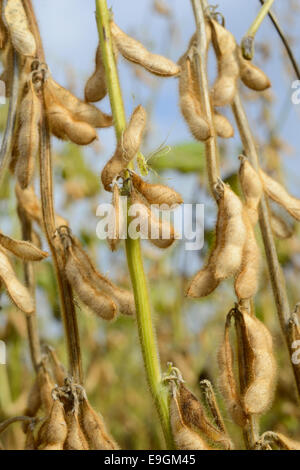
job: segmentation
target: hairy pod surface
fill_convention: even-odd
[[[36,44],[35,39],[29,28],[28,20],[21,0],[7,0],[6,6],[4,10],[4,19],[7,25],[11,40],[14,47],[21,55],[26,56],[35,56],[36,52]]]
[[[141,234],[143,238],[148,239],[151,243],[159,248],[168,248],[175,240],[175,233],[174,228],[170,222],[159,219],[143,197],[134,190],[131,192],[131,199],[130,204],[134,206],[135,212],[135,216],[131,222],[131,224],[135,224],[137,229]]]
[[[101,179],[104,187],[107,191],[111,191],[111,184],[116,177],[125,169],[126,169],[131,160],[135,157],[140,147],[146,124],[146,119],[147,117],[145,109],[140,105],[134,110],[129,123],[117,145],[116,151],[111,159],[106,164],[101,174]]]
[[[165,77],[175,76],[179,74],[180,68],[177,64],[163,56],[151,53],[138,41],[128,35],[124,32],[112,21],[111,24],[111,32],[116,46],[124,58],[132,62],[140,65],[153,74]]]
[[[149,204],[165,205],[170,207],[170,208],[174,205],[182,204],[183,202],[181,195],[174,190],[164,185],[147,183],[139,176],[135,173],[131,174],[132,181],[134,188],[146,198]]]
[[[19,125],[17,149],[18,155],[15,167],[15,173],[22,189],[26,189],[31,182],[34,172],[36,156],[37,156],[39,148],[39,127],[41,118],[42,108],[41,102],[34,89],[31,80],[28,84],[28,89],[20,104],[19,117]]]
[[[37,376],[37,380],[39,387],[40,392],[41,404],[45,413],[49,414],[52,408],[53,402],[52,395],[52,391],[55,385],[45,365],[42,363],[38,369]]]
[[[181,383],[178,388],[177,400],[182,418],[185,424],[201,432],[210,440],[214,443],[220,445],[228,450],[233,447],[228,437],[210,422],[207,417],[201,403],[192,392],[191,392]]]
[[[117,311],[117,306],[108,296],[96,289],[94,287],[86,276],[84,271],[80,267],[80,262],[71,249],[67,249],[67,260],[65,266],[65,270],[67,278],[72,288],[76,293],[81,301],[93,312],[98,316],[106,320],[112,320],[116,317]]]
[[[243,83],[249,88],[256,91],[261,91],[265,90],[271,86],[271,82],[265,73],[259,68],[250,62],[250,61],[243,58],[240,48],[238,48],[238,56],[240,68],[240,76]]]
[[[193,75],[191,61],[187,52],[180,60],[181,70],[179,78],[179,102],[181,111],[191,133],[197,141],[205,141],[212,135],[208,123],[203,114],[200,104],[199,97],[196,90],[195,78]]]
[[[126,214],[123,206],[119,188],[116,182],[113,186],[112,195],[112,200],[113,212],[110,220],[108,233],[107,240],[111,251],[115,251],[119,244],[121,238],[124,234],[126,226],[127,212]]]
[[[250,371],[247,385],[242,398],[243,408],[248,415],[255,414],[261,414],[269,408],[273,399],[276,375],[276,364],[273,351],[272,337],[265,325],[257,318],[250,315],[244,310],[240,311],[241,321],[243,326],[244,344],[246,344],[247,358],[248,366]]]
[[[89,447],[87,441],[81,428],[76,410],[70,410],[66,412],[65,417],[68,431],[66,439],[64,443],[64,450],[89,450]]]
[[[107,432],[103,418],[93,409],[85,396],[83,396],[80,401],[80,422],[85,436],[88,442],[90,450],[118,450],[119,448],[117,444],[113,439]]]
[[[84,122],[95,128],[104,128],[112,126],[112,116],[106,114],[96,107],[79,99],[68,90],[54,81],[52,77],[49,77],[45,84],[45,88],[59,105],[65,108],[71,115],[74,120]]]
[[[93,287],[95,289],[101,293],[103,293],[112,300],[118,312],[130,316],[135,316],[135,307],[133,294],[128,290],[120,288],[113,283],[106,277],[101,274],[96,268],[94,264],[88,255],[83,249],[79,241],[74,237],[72,237],[72,251],[79,270],[82,270],[88,281]]]
[[[0,279],[4,285],[10,298],[16,306],[26,314],[31,314],[34,310],[34,302],[27,288],[21,284],[16,275],[9,260],[4,251],[0,249]]]
[[[16,256],[24,260],[29,261],[40,261],[47,257],[48,253],[41,250],[33,244],[33,243],[21,240],[16,240],[5,235],[0,232],[0,245],[11,252]]]
[[[289,214],[297,220],[300,221],[300,200],[296,198],[289,194],[283,186],[278,182],[265,173],[264,171],[260,170],[260,175],[262,179],[263,185],[264,190],[269,197],[274,201],[284,208]]]
[[[233,127],[227,118],[223,115],[216,111],[214,111],[213,119],[216,132],[217,136],[227,139],[233,137],[234,135],[234,131]]]
[[[105,73],[104,63],[103,63],[101,47],[99,44],[96,51],[95,62],[95,70],[92,76],[88,80],[85,87],[85,100],[88,102],[96,102],[102,100],[106,96],[107,92],[107,87]]]
[[[249,218],[253,226],[257,223],[258,217],[258,209],[263,192],[263,188],[261,180],[259,174],[255,170],[248,160],[242,156],[240,157],[241,161],[239,172],[239,178],[245,200],[245,204]]]
[[[256,294],[258,287],[260,264],[260,251],[256,239],[252,224],[245,210],[244,217],[245,223],[247,230],[247,236],[242,255],[242,261],[240,271],[236,277],[235,282],[235,291],[239,301],[250,299]]]
[[[218,76],[212,88],[211,93],[213,104],[215,106],[225,106],[232,103],[237,91],[237,83],[239,76],[239,65],[237,55],[237,48],[234,36],[226,29],[215,20],[211,19],[210,22],[212,29],[212,40],[217,59],[218,71]]]
[[[196,432],[185,424],[179,408],[177,393],[174,389],[170,399],[169,405],[170,409],[170,419],[172,432],[177,451],[178,450],[211,450],[207,444],[201,436]]]
[[[39,450],[63,450],[64,444],[68,433],[63,404],[59,400],[55,400],[52,405],[49,417],[48,418],[40,430],[39,437]]]

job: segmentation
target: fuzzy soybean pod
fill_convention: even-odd
[[[196,432],[185,424],[179,406],[177,392],[174,385],[173,390],[169,402],[171,427],[174,440],[177,450],[211,450],[207,444],[201,436]]]
[[[49,414],[52,408],[53,402],[52,396],[52,392],[55,386],[55,385],[44,363],[42,363],[39,367],[37,374],[37,380],[39,387],[40,392],[41,404],[45,413],[45,414]]]
[[[89,445],[90,450],[117,450],[120,448],[117,444],[109,434],[106,429],[104,421],[102,417],[91,406],[87,399],[85,392],[80,401],[80,423],[85,436]]]
[[[5,287],[9,297],[16,306],[26,314],[31,314],[34,310],[34,301],[31,296],[27,288],[21,284],[16,275],[13,269],[9,259],[6,255],[4,251],[0,248],[0,280]]]
[[[280,433],[275,432],[267,431],[261,437],[260,441],[269,442],[273,443],[282,450],[300,450],[300,442],[290,438]]]
[[[195,86],[190,57],[187,52],[180,60],[181,70],[179,78],[179,102],[181,111],[191,133],[196,140],[201,141],[206,141],[211,135],[211,130],[208,123],[203,114],[198,97],[196,93]]]
[[[228,139],[234,136],[234,130],[231,124],[227,118],[226,117],[215,110],[213,115],[213,119],[216,132],[217,136]]]
[[[244,246],[240,271],[236,277],[235,282],[235,291],[239,301],[250,299],[256,294],[258,287],[260,264],[260,252],[252,225],[246,211],[244,214],[245,223],[247,230],[247,238]]]
[[[226,321],[223,340],[218,353],[218,363],[220,375],[219,376],[219,386],[225,400],[229,412],[234,422],[239,426],[244,427],[247,421],[246,415],[242,407],[241,399],[235,377],[234,372],[234,362],[233,351],[230,342],[229,336],[230,320],[231,316],[230,312],[227,316]]]
[[[126,226],[127,214],[124,209],[120,192],[118,185],[116,183],[113,185],[112,196],[112,212],[110,218],[108,232],[107,237],[107,241],[111,250],[111,251],[115,251],[119,244],[121,238],[125,234]]]
[[[282,239],[286,239],[290,238],[293,234],[293,227],[289,226],[283,218],[277,214],[271,211],[270,214],[270,218],[271,226],[273,233],[276,238]]]
[[[211,441],[215,444],[219,445],[228,450],[232,448],[232,444],[229,438],[209,421],[206,415],[203,407],[201,403],[190,390],[189,390],[181,383],[178,387],[177,399],[181,415],[186,425],[201,432]]]
[[[71,247],[66,250],[66,256],[67,258],[65,266],[65,272],[68,280],[72,288],[76,293],[81,301],[93,312],[98,316],[106,320],[112,320],[116,317],[117,311],[117,307],[113,300],[106,295],[95,288],[86,275],[79,260],[75,255]]]
[[[30,417],[35,417],[41,406],[41,399],[38,380],[36,378],[29,392],[28,396],[25,410],[24,415]],[[22,427],[23,431],[26,432],[29,426],[27,422],[23,422]]]
[[[297,220],[300,221],[300,199],[298,199],[289,194],[283,186],[278,182],[265,173],[264,171],[260,170],[260,175],[262,179],[263,185],[264,190],[269,197],[274,201],[284,208],[289,214]]]
[[[55,102],[46,100],[47,114],[51,131],[57,138],[64,140],[69,140],[78,145],[88,145],[97,139],[97,134],[94,128],[89,123],[74,120],[71,114],[62,106]]]
[[[102,55],[101,47],[99,44],[96,51],[95,62],[95,70],[92,76],[88,80],[85,87],[85,100],[88,102],[96,102],[102,100],[106,96],[107,92],[107,87],[105,74],[105,70]]]
[[[273,351],[273,347],[271,334],[263,323],[255,317],[250,315],[244,310],[240,312],[244,332],[243,332],[247,353],[247,359],[249,370],[249,377],[247,386],[243,394],[242,400],[244,409],[247,414],[262,414],[269,408],[272,402],[274,393],[276,377],[276,363]]]
[[[208,295],[216,289],[220,283],[220,281],[216,279],[215,272],[215,261],[218,255],[218,253],[221,247],[221,242],[225,225],[224,220],[224,206],[221,198],[218,202],[218,214],[216,226],[216,237],[215,241],[214,246],[209,256],[208,260],[206,264],[194,277],[190,283],[186,295],[193,298],[200,298]]]
[[[90,284],[98,291],[103,293],[112,300],[118,312],[130,316],[135,316],[135,306],[133,294],[129,291],[125,289],[121,289],[100,273],[96,268],[94,264],[88,255],[83,249],[79,241],[74,237],[72,237],[73,244],[72,248],[74,255],[79,267],[84,273]]]
[[[183,202],[181,195],[174,190],[165,185],[155,184],[151,184],[146,182],[139,176],[136,173],[132,172],[131,177],[134,188],[146,198],[149,204],[153,204],[162,205],[165,209],[168,205],[171,209],[172,206],[182,204]]]
[[[36,52],[36,44],[35,39],[32,33],[29,28],[28,20],[21,0],[7,0],[6,6],[4,10],[4,20],[8,28],[9,33],[12,43],[14,47],[21,55],[26,56],[35,56]]]
[[[271,82],[265,73],[261,69],[254,65],[251,61],[244,59],[241,51],[238,47],[238,56],[240,68],[240,77],[243,83],[249,88],[256,91],[261,91],[265,90],[271,86]]]
[[[259,175],[250,163],[244,156],[239,156],[241,162],[239,172],[239,178],[245,200],[245,204],[248,214],[250,220],[253,226],[257,223],[258,217],[258,209],[263,192],[263,188],[261,180]]]
[[[134,216],[130,223],[130,229],[134,228],[141,233],[142,238],[147,239],[153,244],[159,248],[167,248],[172,245],[175,240],[175,233],[174,228],[170,222],[166,220],[160,220],[143,197],[134,190],[131,192],[131,205],[129,211],[130,216]]]
[[[31,181],[34,173],[35,163],[36,158],[39,148],[39,128],[41,117],[42,107],[41,102],[34,89],[31,81],[29,81],[27,85],[28,89],[21,101],[19,113],[19,127],[17,147],[18,152],[18,156],[15,168],[15,173],[21,187],[23,189],[27,188]]]
[[[75,410],[70,410],[66,412],[65,417],[68,431],[66,439],[64,443],[64,450],[90,450],[86,439],[80,425],[78,417],[78,412]]]
[[[221,204],[224,221],[223,220],[224,227],[221,234],[220,241],[220,247],[214,260],[215,266],[215,276],[217,280],[222,280],[230,277],[238,271],[241,265],[243,250],[247,234],[243,212],[243,205],[240,199],[229,187],[225,185],[223,196],[219,204]]]
[[[64,444],[67,437],[67,425],[64,411],[64,407],[60,400],[56,399],[53,403],[49,416],[45,423],[42,426],[39,433],[39,450],[63,450]]]
[[[226,29],[215,20],[211,19],[210,21],[212,29],[212,40],[217,59],[218,71],[218,75],[211,91],[212,100],[214,106],[225,106],[231,104],[237,91],[237,83],[239,76],[239,65],[237,55],[237,45],[234,36]]]
[[[27,241],[20,240],[16,240],[5,235],[0,232],[0,245],[21,259],[28,261],[40,261],[47,257],[48,253],[41,250],[32,243]]]
[[[111,184],[116,177],[121,174],[124,169],[126,169],[131,160],[135,157],[140,147],[146,124],[146,119],[147,117],[145,109],[140,105],[134,110],[129,123],[118,143],[115,153],[105,166],[101,175],[101,179],[104,187],[107,191],[111,191]]]
[[[53,96],[56,102],[57,102],[69,112],[74,120],[77,121],[84,122],[95,128],[104,128],[109,127],[113,124],[112,116],[106,114],[96,107],[79,99],[68,90],[60,85],[54,81],[52,77],[49,77],[45,83],[45,87]]]
[[[111,32],[117,48],[124,58],[132,62],[140,65],[153,74],[165,77],[169,77],[178,75],[180,71],[180,67],[177,64],[163,56],[151,53],[138,41],[128,35],[124,32],[112,21],[111,24]]]

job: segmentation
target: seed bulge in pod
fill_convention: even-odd
[[[4,20],[8,28],[11,40],[14,47],[21,55],[28,56],[35,56],[36,52],[36,43],[33,35],[30,30],[26,14],[21,0],[7,0],[6,6],[4,10]]]
[[[149,204],[163,205],[162,209],[169,205],[170,209],[171,209],[173,205],[177,205],[183,203],[182,197],[175,191],[167,186],[158,184],[151,184],[146,182],[140,177],[135,173],[131,173],[132,182],[136,190],[142,194],[147,200]]]

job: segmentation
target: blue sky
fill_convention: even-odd
[[[97,31],[94,19],[95,0],[33,0],[42,33],[47,60],[54,77],[64,85],[68,85],[71,71],[76,73],[75,89],[77,93],[82,95],[85,81],[93,69],[93,61],[97,40]],[[154,52],[166,52],[169,33],[166,19],[152,11],[152,0],[111,0],[107,3],[113,9],[115,20],[121,28],[146,42]],[[281,59],[282,52],[279,39],[267,18],[257,35],[258,42],[269,41],[272,47],[272,58],[263,69],[272,77],[273,92],[276,98],[275,108],[278,114],[284,103],[287,103],[287,117],[281,128],[282,136],[297,148],[300,108],[292,104],[289,99],[291,92],[291,78],[287,73]],[[168,137],[168,142],[172,144],[190,138],[179,112],[176,79],[163,79],[158,99],[155,105],[153,119],[156,129],[154,147]],[[244,1],[228,0],[218,0],[219,9],[225,16],[227,26],[234,34],[239,41],[258,12],[259,0]],[[183,53],[190,37],[194,30],[194,24],[190,0],[164,0],[168,5],[172,6],[175,21],[179,28],[177,39],[169,54],[175,61]],[[136,103],[136,99],[142,100],[147,97],[147,90],[143,87],[137,91],[136,82],[132,85],[132,67],[123,61],[120,65],[121,82],[128,115]],[[286,26],[286,15],[293,0],[287,0],[283,3],[276,0],[275,9],[281,19],[282,25]],[[114,143],[113,133],[106,130],[102,140],[107,153],[111,151]],[[284,28],[295,35],[299,24],[299,15],[292,15],[293,23]],[[298,170],[298,164],[293,157],[286,167]],[[300,58],[299,47],[294,48],[296,57]],[[100,106],[109,109],[106,101]]]

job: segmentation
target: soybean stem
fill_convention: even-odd
[[[168,402],[168,391],[162,382],[162,377],[158,351],[156,341],[154,327],[152,321],[150,304],[146,279],[143,264],[140,244],[140,240],[134,240],[128,237],[125,242],[127,259],[135,299],[136,309],[136,316],[138,327],[139,337],[147,379],[159,416],[168,449],[173,449],[173,440],[170,425]],[[110,13],[108,9],[106,0],[96,0],[96,15],[100,44],[102,51],[102,55],[105,68],[106,78],[117,140],[121,138],[122,134],[126,127],[126,118],[118,74],[113,52],[110,28]]]
[[[274,0],[266,0],[260,10],[258,14],[248,30],[246,36],[254,37],[265,17],[268,13],[271,7],[274,2]]]

